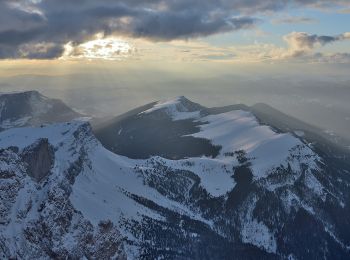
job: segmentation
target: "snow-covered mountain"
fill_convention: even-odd
[[[0,93],[0,130],[7,129],[14,127],[20,127],[30,125],[35,125],[37,126],[44,123],[59,122],[69,121],[73,119],[81,116],[66,105],[61,100],[47,98],[36,91],[27,91],[23,92]]]
[[[346,161],[329,156],[322,147],[307,141],[309,134],[284,133],[276,124],[273,128],[263,123],[263,116],[257,117],[251,108],[241,105],[223,108],[208,109],[192,102],[183,97],[150,104],[130,112],[104,124],[93,132],[88,122],[79,120],[36,127],[13,128],[0,133],[0,258],[17,257],[27,259],[39,258],[158,259],[267,259],[312,259],[325,258],[344,259],[350,256],[349,194],[350,174]]]

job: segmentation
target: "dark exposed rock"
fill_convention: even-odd
[[[22,154],[23,161],[27,164],[27,174],[35,180],[39,182],[49,174],[54,161],[54,154],[53,149],[46,138],[40,139],[30,146],[25,149]]]

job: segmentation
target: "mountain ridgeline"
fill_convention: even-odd
[[[348,259],[350,255],[350,167],[349,150],[329,138],[322,130],[284,114],[262,103],[254,106],[236,105],[208,109],[183,97],[151,103],[107,121],[98,120],[90,123],[60,101],[47,98],[36,92],[0,94],[0,198],[0,258],[37,259],[63,258],[76,259],[308,259]]]
[[[211,144],[210,140],[189,136],[200,130],[200,123],[195,121],[190,118],[181,118],[181,120],[175,120],[170,116],[166,107],[155,110],[151,113],[147,113],[147,109],[151,109],[157,104],[152,103],[117,117],[101,125],[96,126],[95,132],[96,136],[106,148],[118,154],[124,155],[136,159],[145,159],[156,155],[171,159],[181,159],[187,157],[196,157],[201,155],[214,157],[218,155],[220,147]],[[196,113],[199,111],[204,111],[204,107],[190,101],[184,97],[180,97],[175,109],[178,109],[184,113]]]
[[[31,125],[36,126],[46,123],[65,122],[81,116],[81,115],[70,108],[61,101],[57,99],[51,99],[46,97],[35,91],[25,91],[27,92],[0,93],[0,131],[6,129],[16,127],[27,126]]]

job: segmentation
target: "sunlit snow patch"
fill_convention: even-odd
[[[317,167],[315,161],[319,158],[314,152],[297,138],[289,134],[280,134],[275,132],[268,126],[260,125],[254,116],[249,112],[238,110],[228,112],[216,115],[210,115],[197,120],[203,122],[200,132],[193,134],[193,137],[209,139],[215,145],[220,145],[222,148],[219,157],[223,157],[227,153],[243,150],[247,153],[247,157],[252,163],[252,170],[255,178],[259,179],[266,176],[273,169],[281,165],[287,166],[289,162],[293,170],[300,171],[300,159],[304,159],[310,168]],[[303,157],[296,160],[290,156],[294,150],[295,156]]]

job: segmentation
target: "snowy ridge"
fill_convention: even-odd
[[[306,247],[318,252],[312,255],[347,256],[350,243],[345,232],[347,220],[340,217],[348,215],[347,195],[349,183],[342,171],[335,179],[333,169],[327,172],[323,158],[292,134],[278,134],[268,126],[260,125],[254,115],[246,111],[239,110],[213,115],[202,113],[200,106],[181,97],[157,105],[141,114],[164,118],[164,112],[172,120],[192,119],[196,126],[192,137],[206,139],[221,147],[218,156],[182,157],[178,160],[165,159],[160,156],[153,156],[147,159],[132,159],[107,151],[95,137],[88,121],[80,119],[64,123],[45,124],[40,127],[11,128],[0,133],[0,258],[25,258],[46,259],[50,258],[95,259],[125,258],[134,259],[167,259],[178,258],[203,259],[229,259],[234,255],[241,259],[275,257],[283,259],[291,255],[298,259],[303,259]],[[31,171],[38,162],[41,167],[51,165],[49,172],[42,178],[36,178]],[[318,238],[317,246],[310,242],[308,235]],[[36,110],[47,109],[38,104]],[[39,157],[43,150],[48,157]]]
[[[309,165],[309,169],[318,170],[317,164],[322,159],[309,147],[291,133],[285,134],[280,134],[275,132],[268,126],[260,125],[255,117],[251,112],[240,110],[236,110],[215,115],[201,116],[200,110],[189,112],[189,110],[184,104],[189,101],[183,97],[177,98],[159,102],[151,108],[141,113],[150,114],[159,110],[165,111],[174,121],[186,119],[190,119],[200,123],[200,132],[190,135],[197,138],[203,138],[211,141],[212,144],[221,146],[220,154],[212,163],[220,161],[228,166],[237,166],[238,162],[226,155],[239,151],[244,151],[251,164],[255,179],[259,179],[265,177],[277,167],[281,166],[288,167],[288,165],[296,172],[300,172],[302,163]],[[210,161],[210,158],[206,158]]]
[[[15,128],[5,131],[1,132],[0,137],[0,147],[3,148],[14,146],[18,147],[21,150],[28,146],[36,141],[41,138],[47,138],[52,145],[56,147],[63,145],[65,147],[69,147],[75,139],[73,135],[74,132],[79,131],[79,128],[84,127],[89,127],[89,122],[82,120],[75,120],[70,122],[64,123],[58,123],[54,124],[46,125],[42,127],[31,127]],[[66,151],[62,150],[61,152],[63,157]],[[69,159],[66,154],[63,159]]]
[[[273,169],[281,165],[288,166],[288,162],[294,171],[300,171],[300,165],[304,163],[310,166],[310,169],[317,169],[317,161],[321,159],[308,147],[297,138],[290,134],[279,134],[275,132],[268,126],[264,126],[259,124],[254,116],[249,112],[238,110],[228,112],[216,115],[211,115],[200,118],[199,121],[204,123],[201,127],[200,132],[193,134],[194,137],[209,139],[213,144],[222,146],[218,159],[227,159],[227,154],[237,151],[245,151],[246,157],[250,159],[254,176],[257,179],[264,177]],[[293,160],[297,155],[299,160]]]
[[[2,195],[6,198],[11,198],[12,204],[8,205],[9,215],[7,216],[9,223],[5,226],[0,226],[1,234],[6,242],[4,247],[8,249],[6,258],[12,256],[20,256],[22,252],[31,258],[41,250],[35,246],[26,238],[25,233],[39,235],[42,218],[46,221],[51,221],[49,225],[55,226],[52,212],[62,212],[62,217],[66,214],[72,214],[65,212],[71,210],[68,202],[65,197],[62,187],[67,187],[67,176],[69,167],[77,161],[80,155],[79,153],[84,145],[92,141],[89,137],[89,128],[86,122],[79,121],[75,121],[70,123],[56,124],[41,128],[18,128],[5,131],[0,134],[0,147],[6,150],[9,146],[18,148],[18,152],[13,153],[13,159],[7,163],[17,166],[8,171],[8,177],[0,184],[5,184],[8,189],[2,189]],[[37,139],[47,138],[51,145],[55,147],[55,161],[50,174],[43,183],[38,183],[28,176],[26,170],[26,164],[21,161],[20,157],[23,150],[37,141]],[[66,246],[62,240],[55,240],[58,250],[65,250]],[[64,203],[63,208],[59,205],[60,201]],[[71,248],[77,245],[72,243]],[[81,219],[81,215],[76,217]],[[33,248],[28,251],[28,247]],[[71,150],[74,146],[75,151]],[[77,239],[75,243],[80,242]],[[50,230],[54,233],[54,229]]]
[[[193,119],[198,118],[200,115],[200,111],[192,111],[191,107],[189,105],[190,101],[185,98],[186,97],[181,96],[175,98],[157,102],[153,107],[145,111],[140,113],[141,114],[149,114],[156,111],[165,111],[174,121],[178,120]]]
[[[20,153],[26,148],[41,138],[47,138],[50,144],[55,148],[55,162],[47,182],[61,183],[65,177],[64,173],[69,171],[70,167],[84,155],[80,172],[75,178],[71,194],[69,198],[73,207],[79,211],[93,226],[97,227],[101,221],[111,220],[128,239],[134,239],[130,232],[126,230],[122,224],[124,220],[141,222],[143,217],[165,221],[164,217],[152,210],[136,202],[130,195],[135,195],[156,203],[162,207],[202,222],[210,226],[211,222],[202,218],[200,214],[189,209],[184,205],[163,196],[154,189],[145,185],[138,173],[134,171],[135,165],[142,164],[141,160],[132,160],[112,153],[107,150],[93,137],[89,124],[85,121],[78,120],[67,123],[59,123],[37,128],[32,127],[11,129],[0,133],[0,148],[5,149],[12,146],[18,147]],[[50,190],[50,185],[39,192],[35,191],[39,186],[24,174],[25,170],[15,170],[15,172],[21,172],[20,176],[23,180],[24,186],[18,190],[17,198],[12,207],[11,219],[13,219],[1,233],[15,246],[11,250],[13,254],[19,245],[15,242],[11,242],[21,237],[27,223],[40,218],[40,214],[35,213],[38,209]],[[21,226],[15,221],[18,210],[28,207],[31,203],[31,209],[27,214],[26,220]],[[0,163],[1,170],[13,169],[14,165]]]

